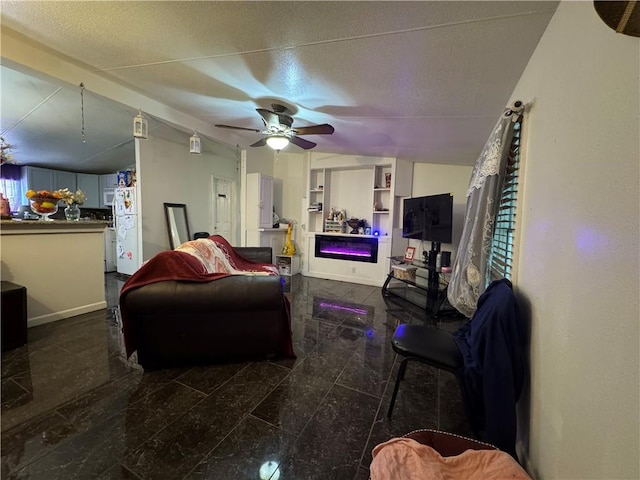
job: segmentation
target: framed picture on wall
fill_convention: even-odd
[[[409,263],[413,262],[415,253],[415,247],[407,247],[405,251],[404,257],[404,261]]]

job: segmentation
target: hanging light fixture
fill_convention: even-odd
[[[268,146],[277,151],[284,149],[289,143],[289,139],[287,137],[279,135],[275,135],[267,138],[266,142]]]
[[[191,154],[200,154],[201,152],[201,140],[196,131],[190,138],[190,150],[189,150]]]
[[[143,116],[141,110],[139,110],[138,115],[135,116],[133,120],[134,133],[133,134],[135,138],[140,138],[144,139],[148,138],[148,122]]]

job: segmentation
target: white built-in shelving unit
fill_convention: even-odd
[[[389,157],[384,158],[326,154],[311,152],[309,156],[306,223],[306,245],[302,271],[304,275],[382,286],[390,267],[389,256],[403,254],[407,243],[401,233],[402,224],[401,215],[402,199],[411,195],[413,163]],[[347,226],[344,233],[337,233],[333,223],[328,232],[326,225],[331,209],[346,211],[346,220],[353,218],[364,219],[372,234],[364,236],[379,238],[378,263],[368,263],[315,257],[315,234],[350,235],[351,228]]]

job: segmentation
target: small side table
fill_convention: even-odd
[[[0,307],[1,325],[1,343],[2,352],[22,346],[27,343],[27,293],[25,287],[8,281],[1,281],[1,303]]]

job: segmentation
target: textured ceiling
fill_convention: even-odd
[[[399,157],[417,161],[472,165],[484,144],[557,6],[557,2],[445,2],[27,2],[2,0],[2,24],[117,81],[205,122],[263,128],[255,107],[270,107],[271,99],[281,99],[294,110],[294,127],[328,122],[337,129],[332,136],[307,136],[320,152]],[[2,95],[12,97],[20,88],[20,95],[2,108],[2,131],[39,104],[51,89],[16,75],[3,74]],[[52,110],[79,112],[77,87],[66,87],[49,101],[67,101],[68,105],[46,109],[46,103],[4,136],[18,139],[21,129],[30,129],[31,121],[59,123]],[[113,118],[102,118],[101,130],[108,145],[120,134],[130,135],[131,109],[114,103]],[[214,133],[219,140],[245,148],[260,138],[260,134],[218,128]],[[77,121],[68,116],[68,127],[78,139]],[[36,142],[42,123],[35,124],[29,142]],[[86,155],[78,158],[88,170],[94,162]],[[49,143],[62,151],[62,142]],[[292,145],[290,151],[303,151]]]

